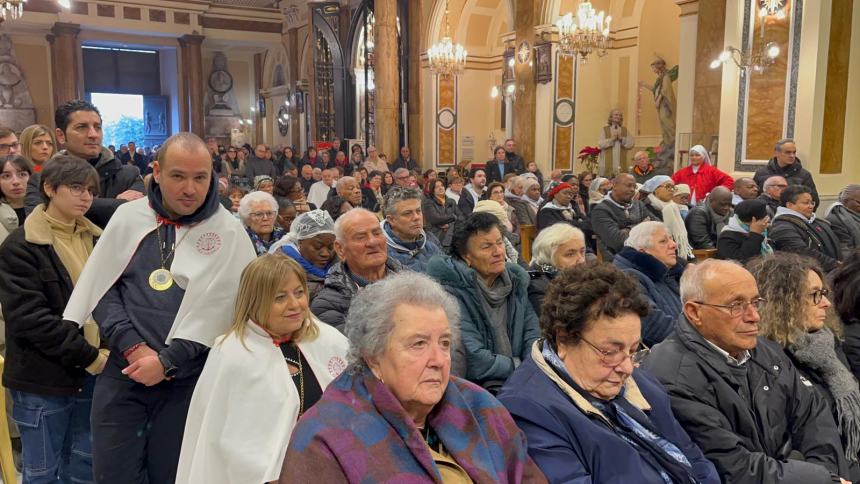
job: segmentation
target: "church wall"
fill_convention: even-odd
[[[640,23],[638,43],[638,65],[636,71],[638,80],[653,84],[655,77],[650,65],[658,55],[666,60],[668,69],[674,66],[679,62],[680,28],[679,8],[672,0],[648,0],[643,7]],[[659,136],[661,131],[660,125],[651,94],[643,90],[641,94],[640,112],[638,130],[640,136]],[[634,116],[627,115],[626,118],[629,126],[636,128],[633,122]],[[677,96],[678,85],[676,81],[674,87]]]

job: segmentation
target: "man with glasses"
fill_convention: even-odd
[[[16,133],[10,128],[4,126],[0,126],[0,158],[4,158],[20,154],[20,145]]]
[[[782,191],[788,187],[788,183],[784,177],[780,176],[772,176],[763,182],[762,194],[757,197],[766,203],[768,216],[773,219],[780,205],[780,199]]]
[[[778,141],[775,145],[775,156],[764,166],[755,172],[754,179],[760,188],[764,189],[764,183],[769,177],[777,175],[785,178],[788,185],[803,185],[809,188],[817,207],[819,203],[819,197],[814,180],[810,172],[803,167],[801,162],[797,155],[797,148],[793,139],[786,138]]]
[[[405,168],[397,168],[394,173],[394,181],[395,185],[404,188],[409,188],[410,184],[410,172]]]
[[[652,349],[643,366],[662,382],[670,396],[672,409],[677,419],[717,469],[724,482],[764,482],[821,483],[840,482],[840,476],[847,476],[847,467],[837,428],[828,405],[796,368],[779,345],[759,336],[759,314],[757,308],[762,301],[754,277],[746,269],[734,262],[711,259],[688,267],[681,279],[680,288],[683,313],[673,334]]]
[[[838,196],[838,202],[834,203],[828,210],[826,216],[827,221],[831,223],[831,228],[839,240],[842,249],[842,253],[846,255],[851,253],[860,247],[860,184],[850,184],[841,191]]]

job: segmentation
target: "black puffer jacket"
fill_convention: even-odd
[[[723,481],[735,484],[764,484],[768,483],[823,484],[833,482],[833,475],[847,477],[848,469],[837,428],[827,404],[817,393],[811,383],[801,379],[801,375],[779,345],[760,337],[750,359],[741,367],[730,366],[724,357],[715,350],[682,315],[677,328],[667,339],[653,348],[643,366],[666,386],[675,416],[687,432],[716,467]],[[742,397],[748,387],[751,401]],[[800,453],[804,460],[788,459]]]
[[[816,259],[827,273],[839,266],[842,255],[839,240],[830,227],[829,222],[817,217],[812,223],[808,223],[799,217],[793,215],[781,214],[774,220],[769,230],[769,235],[776,250],[796,253]]]
[[[754,180],[758,184],[759,191],[763,193],[763,184],[770,176],[781,176],[785,178],[789,185],[801,185],[805,186],[811,190],[816,207],[819,206],[819,197],[814,180],[810,172],[803,167],[800,159],[795,159],[794,163],[783,168],[779,166],[775,157],[769,161],[767,165],[755,171]]]
[[[358,291],[358,287],[349,274],[344,262],[338,261],[329,270],[322,288],[314,298],[311,304],[311,311],[322,321],[343,332],[347,313],[352,299]],[[389,257],[386,263],[386,268],[389,274],[403,271],[401,264],[394,259]]]

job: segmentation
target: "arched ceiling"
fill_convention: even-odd
[[[483,56],[491,56],[500,55],[504,48],[500,37],[514,28],[511,19],[511,0],[448,0],[450,34],[455,42],[463,44],[470,55]],[[437,0],[433,10],[428,39],[428,45],[435,43],[444,36],[445,30],[444,12],[445,8],[445,0]]]

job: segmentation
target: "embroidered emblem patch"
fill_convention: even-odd
[[[208,232],[201,235],[196,242],[195,246],[199,253],[206,255],[210,255],[216,253],[222,246],[222,242],[221,237],[216,233],[212,232]]]
[[[346,363],[341,357],[335,356],[328,361],[328,371],[332,377],[336,377],[340,375],[346,368]]]

